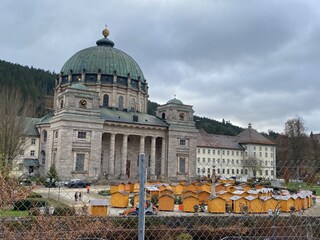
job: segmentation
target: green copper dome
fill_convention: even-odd
[[[183,102],[180,100],[175,98],[170,100],[165,104],[172,104],[183,105]]]
[[[87,48],[80,51],[76,53],[70,58],[67,61],[62,68],[61,71],[64,74],[69,74],[71,69],[72,74],[80,74],[84,72],[90,74],[94,74],[100,72],[103,74],[112,75],[116,72],[117,76],[126,77],[130,74],[131,78],[138,80],[139,76],[141,81],[145,80],[143,73],[139,66],[134,59],[122,51],[113,47],[114,43],[106,37],[108,36],[104,34],[104,38],[97,41],[97,46]]]

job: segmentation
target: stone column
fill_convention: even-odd
[[[110,145],[109,160],[108,173],[107,178],[109,179],[113,179],[114,177],[114,164],[115,148],[115,134],[113,133],[111,133],[110,140]]]
[[[128,179],[128,177],[126,173],[127,156],[127,149],[128,135],[123,135],[122,152],[121,170],[120,179]]]
[[[155,170],[155,158],[156,142],[156,138],[154,137],[152,137],[151,144],[151,151],[150,172],[150,179],[156,179]]]
[[[165,154],[166,150],[165,152],[166,148],[165,146],[166,142],[164,137],[162,138],[161,153],[161,174],[160,174],[162,179],[165,179],[166,178],[165,167]]]

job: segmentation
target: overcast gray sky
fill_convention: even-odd
[[[106,24],[111,32],[109,38],[115,42],[115,47],[124,51],[134,58],[142,69],[149,84],[150,100],[163,104],[175,95],[186,104],[192,105],[196,115],[212,118],[220,121],[224,118],[241,127],[246,127],[250,121],[258,131],[267,131],[271,129],[277,132],[283,132],[285,121],[298,116],[302,116],[309,131],[320,132],[320,83],[319,79],[320,65],[320,1],[314,0],[192,0],[147,0],[143,1],[99,0],[0,0],[0,59],[47,70],[58,72],[68,58],[81,49],[95,45],[96,40],[102,38],[101,32]]]

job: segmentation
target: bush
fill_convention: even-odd
[[[76,212],[75,213],[75,208],[71,207],[56,207],[53,214],[55,216],[75,216]]]
[[[14,205],[14,210],[19,211],[28,211],[33,207],[41,207],[46,206],[46,200],[37,198],[33,198],[29,199],[19,200],[15,202],[14,201],[13,207]]]
[[[151,198],[151,202],[153,205],[154,206],[158,206],[158,197],[155,195],[154,194]]]
[[[106,196],[110,196],[110,191],[108,190],[102,190],[98,192],[99,195]]]

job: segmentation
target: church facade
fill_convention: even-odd
[[[148,85],[140,68],[133,58],[118,49],[114,48],[114,44],[108,37],[109,33],[106,28],[103,32],[104,37],[96,42],[97,46],[86,48],[73,55],[63,66],[55,85],[53,114],[44,117],[35,124],[40,136],[39,151],[39,173],[44,176],[51,165],[55,165],[61,179],[80,178],[134,179],[138,179],[138,158],[140,153],[144,153],[148,172],[147,175],[149,179],[162,179],[179,180],[192,179],[196,177],[196,154],[197,132],[193,118],[193,111],[192,106],[186,105],[177,99],[173,99],[158,108],[155,116],[147,114]]]

